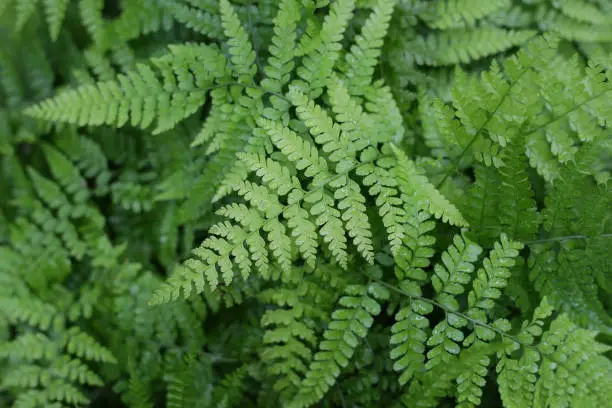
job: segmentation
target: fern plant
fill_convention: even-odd
[[[608,29],[612,8],[603,0],[536,1],[272,0],[37,1],[13,0],[0,3],[0,28],[7,45],[0,52],[0,190],[6,198],[0,205],[0,405],[17,407],[111,406],[124,407],[400,407],[572,407],[611,406],[610,250],[611,64]]]

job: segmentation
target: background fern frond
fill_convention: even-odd
[[[522,44],[535,35],[536,31],[526,30],[516,31],[484,27],[482,28],[475,28],[468,31],[445,31],[438,34],[430,34],[427,38],[421,37],[408,46],[413,47],[414,59],[419,64],[438,66],[454,65],[461,63],[465,64],[509,49]]]
[[[419,17],[425,21],[430,27],[444,29],[467,26],[473,26],[475,22],[492,13],[499,12],[509,6],[511,2],[504,0],[498,0],[486,2],[481,0],[443,0],[443,1],[427,3],[423,11],[419,13]]]
[[[170,55],[154,60],[159,71],[159,75],[148,65],[139,65],[135,71],[119,75],[116,80],[93,85],[87,85],[79,89],[65,91],[54,98],[28,109],[27,113],[39,118],[83,125],[89,124],[93,125],[112,124],[119,127],[126,125],[129,119],[131,125],[146,128],[156,121],[155,133],[159,133],[174,127],[176,123],[192,113],[205,102],[205,94],[213,85],[215,79],[224,75],[225,69],[225,60],[214,48],[203,45],[178,45],[170,48]],[[188,71],[193,70],[195,77]]]

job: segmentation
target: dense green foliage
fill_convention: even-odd
[[[0,192],[0,406],[15,407],[336,407],[612,407],[612,189],[612,1],[603,0],[0,0]]]

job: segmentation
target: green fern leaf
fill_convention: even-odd
[[[519,139],[506,147],[503,161],[507,164],[500,171],[501,175],[502,191],[499,196],[499,205],[498,214],[503,231],[515,239],[523,241],[528,241],[534,239],[538,231],[539,217],[535,202],[532,198],[534,194],[529,182],[527,171],[528,165]]]
[[[334,66],[339,56],[341,47],[340,43],[354,9],[354,0],[340,0],[335,2],[331,5],[329,13],[326,17],[316,42],[318,45],[305,54],[302,59],[302,65],[297,68],[297,73],[301,80],[293,82],[293,85],[298,86],[301,91],[310,95],[313,99],[321,95],[322,89],[332,72]]]
[[[215,38],[220,37],[223,33],[220,17],[214,7],[208,9],[205,2],[189,2],[189,5],[181,2],[173,1],[169,1],[164,5],[176,20],[184,24],[189,28],[196,31],[201,34]]]
[[[236,13],[231,4],[228,0],[220,0],[219,4],[223,28],[225,34],[229,39],[228,43],[233,67],[232,72],[239,82],[247,84],[251,84],[258,68],[255,65],[255,53],[246,33],[240,22]]]
[[[474,26],[477,21],[492,13],[498,12],[508,7],[510,2],[506,0],[483,1],[481,0],[444,0],[437,2],[427,3],[423,12],[419,13],[419,17],[425,21],[431,28],[443,29]]]
[[[306,195],[298,190],[294,194],[291,201],[302,198],[306,203],[312,204],[310,214],[316,217],[315,224],[322,229],[320,233],[328,244],[331,251],[341,265],[345,268],[347,263],[346,246],[346,241],[340,213],[334,206],[334,198],[322,188],[331,181],[332,176],[327,169],[327,163],[323,157],[319,156],[317,150],[312,144],[301,138],[295,133],[272,122],[262,121],[260,123],[268,133],[272,141],[290,161],[295,161],[295,165],[298,170],[303,170],[305,175],[313,178],[313,185],[316,189]]]
[[[268,372],[278,378],[274,386],[275,390],[290,398],[300,384],[302,375],[305,374],[312,357],[311,347],[316,346],[316,336],[312,326],[303,319],[312,315],[309,311],[312,307],[306,302],[306,298],[298,295],[298,287],[294,287],[292,291],[279,289],[264,291],[260,296],[265,301],[270,296],[279,308],[267,311],[263,316],[261,321],[262,327],[267,329],[262,340],[266,346],[262,354],[262,358],[268,367]]]
[[[338,209],[343,210],[342,217],[349,235],[366,260],[371,263],[373,259],[373,249],[371,241],[371,228],[365,212],[365,199],[360,191],[359,185],[346,174],[356,166],[356,160],[351,154],[355,147],[349,146],[346,150],[347,134],[341,132],[341,128],[334,123],[321,108],[293,87],[288,95],[292,102],[296,107],[297,114],[309,129],[316,142],[322,146],[323,151],[329,154],[330,161],[335,162],[337,175],[330,185],[334,190],[334,197],[338,202]],[[331,177],[326,170],[322,169],[311,175],[307,169],[306,174],[314,178],[313,183],[316,187],[320,183],[319,179],[327,179]],[[287,149],[289,143],[278,146],[288,158],[299,153]],[[278,141],[272,138],[276,145]]]
[[[500,391],[505,404],[510,407],[525,406],[520,404],[526,403],[531,406],[541,407],[555,405],[565,406],[596,405],[608,406],[606,382],[612,368],[610,361],[602,356],[610,348],[595,341],[595,333],[575,326],[565,314],[561,315],[553,320],[548,330],[543,333],[541,319],[551,312],[545,313],[541,309],[536,312],[532,324],[523,324],[524,340],[528,346],[533,342],[534,335],[542,339],[536,346],[526,350],[524,355],[518,359],[512,359],[510,355],[502,357],[497,369],[500,374]]]
[[[415,61],[419,64],[434,66],[465,64],[509,49],[513,47],[524,43],[535,35],[536,31],[526,30],[519,30],[515,31],[496,28],[483,27],[469,30],[449,30],[432,34],[426,37],[420,37],[408,46],[412,48]]]
[[[398,160],[395,173],[398,180],[400,189],[403,195],[402,199],[405,201],[415,202],[414,207],[420,210],[425,210],[436,217],[452,225],[463,226],[467,226],[467,222],[457,208],[444,197],[427,179],[417,168],[414,162],[408,159],[404,153],[396,147],[392,145],[392,149]]]
[[[551,303],[572,318],[573,321],[584,327],[596,329],[605,333],[612,333],[612,319],[609,315],[600,301],[593,268],[587,261],[582,258],[586,256],[585,251],[564,249],[557,255],[551,250],[545,251],[541,249],[532,254],[529,260],[530,270],[530,279],[535,282],[536,289],[549,298]]]
[[[308,406],[319,400],[332,387],[340,373],[342,368],[346,367],[360,340],[366,336],[373,322],[373,316],[380,314],[380,306],[378,301],[383,299],[375,299],[368,294],[371,290],[369,286],[354,285],[346,288],[345,295],[339,301],[341,308],[336,310],[332,315],[332,321],[323,336],[324,340],[319,345],[320,350],[315,354],[314,359],[301,385],[290,406],[301,407]]]
[[[203,45],[176,45],[170,47],[170,55],[153,60],[159,74],[148,65],[139,65],[137,69],[126,74],[119,75],[116,80],[92,85],[86,85],[75,90],[68,90],[51,99],[27,109],[28,114],[41,119],[84,125],[98,125],[107,124],[119,127],[126,125],[129,121],[132,126],[146,128],[156,121],[155,134],[172,128],[179,121],[191,114],[205,103],[205,94],[212,86],[215,79],[223,76],[225,72],[225,60],[214,48]]]
[[[501,356],[496,369],[499,374],[498,381],[498,387],[504,404],[511,408],[531,405],[534,396],[535,384],[537,380],[538,364],[540,363],[541,357],[536,349],[529,347],[533,345],[534,341],[542,335],[545,321],[552,314],[553,309],[545,297],[535,310],[531,321],[525,321],[522,323],[521,330],[517,337],[525,347],[523,351],[525,353],[518,359],[510,358],[510,354],[516,349],[518,345],[510,343],[507,349]]]
[[[0,302],[5,318],[12,323],[23,322],[46,331],[51,325],[54,319],[58,315],[56,308],[47,303],[33,299],[28,300],[15,298],[0,298]]]
[[[102,49],[107,49],[109,46],[109,38],[105,22],[103,17],[104,1],[102,0],[79,0],[79,13],[84,26],[96,45]]]
[[[392,335],[390,339],[390,344],[395,347],[390,351],[390,357],[395,361],[393,367],[395,371],[402,372],[398,380],[400,385],[404,385],[419,371],[424,370],[425,352],[425,342],[427,341],[428,335],[426,331],[429,327],[429,321],[424,315],[433,312],[433,307],[428,303],[418,300],[412,300],[410,305],[399,310],[395,317],[396,321],[392,327]]]
[[[494,242],[501,232],[501,228],[499,220],[500,192],[499,194],[498,187],[501,183],[499,175],[494,169],[479,165],[475,167],[475,182],[469,189],[462,208],[462,213],[466,214],[466,217],[476,236],[476,241],[485,244]],[[508,180],[514,181],[510,177]]]
[[[261,86],[274,92],[281,92],[283,87],[290,81],[291,75],[295,65],[294,58],[295,54],[296,30],[297,24],[300,19],[299,5],[296,0],[284,0],[280,2],[278,13],[274,21],[274,34],[270,48],[270,54],[267,65],[264,69],[266,76],[261,82]]]
[[[153,406],[150,400],[149,390],[147,389],[146,385],[137,375],[134,368],[133,364],[129,364],[130,372],[130,377],[128,397],[130,401],[131,406],[135,408],[152,408]]]
[[[16,23],[17,30],[21,30],[25,24],[31,17],[35,13],[38,0],[16,0],[15,6],[17,14]]]
[[[609,17],[604,14],[596,5],[579,0],[563,0],[553,5],[561,10],[568,17],[588,23],[597,24],[603,24],[609,21]]]
[[[73,328],[66,333],[65,343],[66,345],[66,350],[70,353],[82,358],[85,358],[89,360],[110,363],[117,363],[116,359],[109,350],[96,342],[95,339],[90,336],[86,333],[82,332],[75,328]]]
[[[69,0],[45,0],[45,11],[49,28],[50,35],[53,40],[57,40],[64,20]]]
[[[381,52],[384,38],[386,36],[391,17],[396,0],[382,0],[376,2],[372,10],[370,15],[363,26],[361,33],[355,40],[354,44],[351,48],[350,52],[345,55],[344,67],[344,73],[347,80],[346,86],[352,95],[362,95],[371,83],[374,70]]]
[[[520,251],[523,247],[523,243],[511,241],[506,234],[502,234],[499,241],[495,243],[494,249],[489,253],[489,257],[483,261],[483,267],[477,271],[477,276],[472,283],[473,287],[468,296],[468,306],[466,314],[476,320],[486,323],[489,319],[487,315],[495,305],[495,302],[501,297],[502,291],[506,286],[511,275],[511,269],[514,265]],[[490,330],[479,326],[474,328],[474,333],[465,339],[464,344],[469,345],[478,340],[487,342],[492,340],[496,334]]]

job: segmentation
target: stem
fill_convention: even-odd
[[[411,295],[404,291],[392,285],[380,280],[375,281],[391,290],[408,297],[411,299],[417,299],[435,306],[443,310],[448,314],[453,314],[463,318],[478,326],[484,327],[496,333],[501,336],[509,339],[523,347],[531,348],[539,352],[540,352],[538,348],[530,344],[526,344],[522,342],[516,337],[500,330],[481,321],[474,319],[463,313],[450,310],[441,304],[431,299],[420,296]]]

